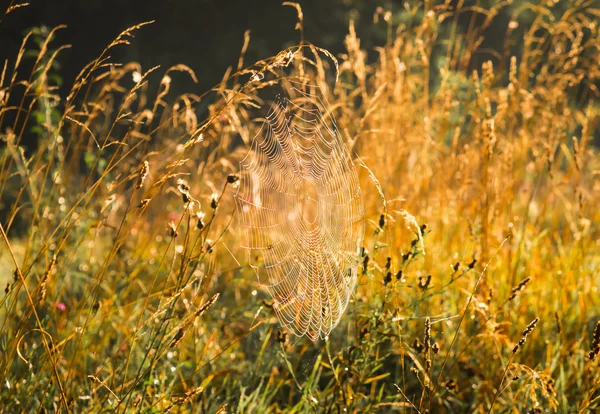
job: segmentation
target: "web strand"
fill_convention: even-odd
[[[261,129],[252,142],[249,153],[241,162],[240,184],[236,196],[236,203],[243,236],[243,247],[248,250],[251,265],[273,298],[275,310],[282,324],[297,335],[305,335],[313,340],[326,337],[339,322],[348,304],[356,282],[359,249],[364,234],[363,207],[357,173],[349,152],[342,140],[317,87],[288,80],[286,93],[278,95],[265,118]]]

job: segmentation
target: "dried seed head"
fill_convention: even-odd
[[[445,388],[449,391],[453,392],[457,392],[458,390],[458,385],[456,381],[457,380],[451,379],[448,380],[443,382],[442,385]]]
[[[425,320],[424,341],[424,352],[427,353],[431,347],[431,322],[429,317],[428,316]]]
[[[423,344],[421,344],[418,338],[415,338],[414,342],[413,343],[413,348],[419,353],[423,352],[424,348]]]
[[[170,348],[173,348],[178,345],[182,338],[183,338],[185,331],[186,330],[182,327],[179,327],[175,335],[172,340],[171,345],[170,343]]]
[[[590,360],[593,360],[599,353],[600,355],[600,320],[597,324],[593,334],[592,342],[590,350],[589,355]]]
[[[522,291],[530,281],[532,279],[529,277],[520,282],[519,284],[511,289],[511,293],[508,299],[510,301],[514,299],[520,291]]]
[[[172,221],[171,221],[168,226],[169,230],[169,233],[172,238],[174,238],[178,236],[177,228],[176,224]]]
[[[513,354],[517,352],[526,342],[527,337],[535,328],[539,320],[539,318],[535,318],[525,329],[522,333],[522,337],[512,350]]]
[[[190,188],[187,182],[184,180],[180,178],[177,182],[177,189],[180,194],[182,197],[183,202],[187,204],[191,201],[191,197],[189,192]]]
[[[164,412],[170,412],[175,406],[184,404],[188,402],[191,398],[203,392],[205,388],[201,386],[190,390],[186,392],[183,396],[175,398],[171,404],[167,407],[166,408]]]
[[[177,188],[179,192],[189,192],[190,190],[189,184],[183,179],[181,178],[180,177],[177,181]]]
[[[100,301],[96,301],[93,306],[92,309],[95,314],[102,306],[102,303]]]
[[[282,331],[278,330],[276,336],[276,341],[281,344],[284,344],[287,340],[287,333]]]
[[[219,293],[216,293],[205,303],[192,314],[182,322],[173,338],[170,345],[171,348],[175,347],[180,342],[188,328],[191,326],[195,318],[202,316],[205,311],[211,306],[215,303],[219,296]]]
[[[379,225],[380,229],[383,229],[385,225],[386,221],[385,219],[385,215],[381,213],[379,221]]]
[[[368,255],[365,255],[363,261],[363,272],[366,273],[368,268],[369,260],[370,260]]]
[[[283,51],[279,53],[276,57],[274,63],[271,65],[274,67],[287,67],[291,63],[294,58],[295,54],[293,51],[289,50],[287,51]]]
[[[196,213],[197,219],[197,227],[200,231],[201,230],[204,228],[204,221],[205,213],[203,212],[198,212]]]
[[[48,275],[47,271],[44,275],[40,284],[38,302],[38,304],[40,304],[45,300],[47,292],[47,285]]]
[[[419,279],[419,286],[422,290],[426,290],[430,285],[432,277],[431,275],[427,275],[427,277],[425,277],[419,276],[418,281]]]
[[[560,317],[558,313],[559,312],[555,312],[555,316],[557,332],[559,335],[562,331],[562,325]]]
[[[535,328],[539,320],[540,319],[536,317],[526,328],[522,333],[522,336],[525,337],[532,332]]]
[[[38,303],[42,303],[45,299],[47,294],[47,282],[49,277],[54,270],[56,263],[57,258],[55,254],[53,256],[45,271],[43,275],[40,283],[39,292]]]
[[[253,73],[250,79],[250,82],[258,82],[264,79],[264,73],[256,71],[253,71]]]
[[[136,185],[136,189],[141,189],[143,186],[145,180],[149,172],[149,165],[148,161],[145,160],[143,163],[138,176],[138,180]]]

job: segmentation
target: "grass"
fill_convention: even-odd
[[[197,78],[188,66],[149,69],[110,60],[111,49],[125,45],[144,24],[125,30],[81,72],[66,96],[57,94],[62,47],[52,44],[54,31],[35,29],[25,36],[19,56],[10,56],[0,64],[0,197],[2,202],[0,260],[6,293],[0,300],[0,412],[468,412],[595,412],[600,409],[600,378],[597,324],[600,319],[600,161],[598,150],[599,10],[591,2],[498,4],[490,7],[427,1],[390,12],[379,8],[373,25],[387,28],[388,41],[374,51],[363,50],[352,22],[345,42],[347,53],[336,57],[306,42],[250,66],[241,61],[207,94],[172,96],[170,85],[183,77]],[[261,288],[240,247],[233,200],[234,185],[229,183],[259,126],[256,108],[262,90],[284,69],[294,73],[302,67],[323,87],[339,126],[360,166],[367,230],[356,295],[342,321],[325,342],[292,337],[280,328],[269,298]],[[481,37],[502,11],[511,15],[501,51],[480,50]],[[38,145],[24,149],[23,138],[34,135]],[[3,18],[15,18],[19,10],[13,6]]]

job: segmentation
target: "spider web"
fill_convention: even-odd
[[[249,251],[250,263],[274,300],[273,306],[283,326],[299,336],[307,335],[311,340],[326,337],[339,322],[347,306],[356,282],[359,250],[364,233],[363,208],[357,173],[349,152],[338,132],[333,119],[321,98],[322,94],[317,86],[289,80],[281,81],[285,91],[279,94],[271,105],[258,134],[252,141],[250,151],[240,163],[240,184],[235,198],[242,232],[242,246]]]

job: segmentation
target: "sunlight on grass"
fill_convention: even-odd
[[[498,2],[491,8],[428,1],[392,11],[378,8],[373,25],[386,27],[388,40],[373,50],[364,50],[352,21],[340,57],[305,42],[248,66],[242,52],[239,67],[230,69],[219,84],[203,95],[171,93],[171,85],[185,78],[197,82],[195,71],[182,64],[166,69],[111,61],[111,49],[129,44],[137,30],[153,30],[143,24],[125,30],[81,72],[65,96],[58,94],[62,50],[53,40],[55,30],[34,29],[25,36],[20,53],[0,61],[0,165],[1,280],[6,293],[0,300],[0,405],[21,413],[41,410],[84,412],[483,412],[594,412],[600,409],[599,329],[600,311],[600,264],[599,49],[599,9],[584,1],[545,4]],[[263,95],[284,76],[308,76],[323,92],[357,167],[364,201],[366,233],[359,265],[357,289],[340,324],[323,341],[297,338],[280,327],[271,299],[259,283],[242,246],[234,200],[240,163],[261,126]],[[481,39],[499,13],[509,10],[511,19],[498,35],[505,41],[500,51],[480,50]],[[34,137],[35,146],[24,148],[23,137]],[[17,18],[18,8],[12,7],[4,18]]]

